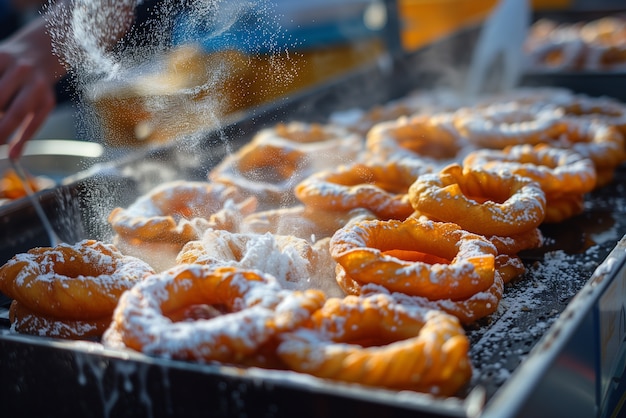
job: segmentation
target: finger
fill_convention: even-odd
[[[0,144],[8,143],[11,139],[15,132],[20,126],[21,121],[22,122],[25,115],[19,114],[13,109],[9,109],[0,118]]]
[[[42,109],[30,115],[26,118],[14,137],[14,139],[10,142],[8,150],[8,155],[10,159],[16,159],[22,156],[24,146],[30,138],[32,138],[37,131],[43,124],[49,114],[51,109]]]
[[[23,152],[24,147],[28,139],[22,135],[22,134],[17,133],[8,144],[8,155],[9,159],[14,160],[20,158]]]
[[[14,54],[9,53],[5,52],[0,52],[0,74],[5,72],[7,68],[9,68],[14,62]]]
[[[10,158],[19,158],[22,154],[24,146],[28,140],[34,136],[34,135],[44,123],[50,113],[53,109],[55,104],[54,100],[50,101],[42,101],[40,108],[33,113],[30,114],[24,119],[22,124],[19,128],[10,144],[8,152]]]
[[[6,110],[11,104],[15,95],[23,88],[27,86],[27,81],[30,76],[30,69],[25,68],[20,72],[18,67],[13,66],[7,69],[5,73],[0,78],[0,110]]]
[[[13,141],[9,143],[8,151],[8,155],[9,159],[14,160],[19,158],[22,156],[24,147],[28,139],[22,136],[18,136],[17,140]]]
[[[36,83],[22,90],[15,98],[0,120],[0,138],[6,142],[11,135],[22,125],[26,117],[32,113],[39,122],[38,128],[41,123],[38,115],[42,113],[43,119],[47,116],[53,108],[55,104],[55,98],[52,89],[43,82]],[[34,134],[33,128],[29,128],[24,134],[30,134],[25,138],[28,139]]]
[[[33,118],[33,114],[29,114],[27,118],[24,119],[23,123],[19,126],[10,140],[8,144],[9,146],[9,158],[13,159],[20,156],[23,148],[24,141],[24,134],[27,125],[31,122]]]
[[[35,112],[30,114],[24,121],[21,128],[22,130],[21,135],[15,139],[17,139],[16,144],[9,147],[9,152],[11,157],[11,148],[16,148],[13,154],[18,153],[15,157],[21,155],[23,145],[30,139],[31,139],[44,123],[47,118],[54,108],[55,106],[55,101],[53,100],[43,100],[40,102],[40,106]]]

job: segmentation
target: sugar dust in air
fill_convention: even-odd
[[[290,41],[270,0],[246,1],[202,0],[70,0],[49,5],[47,18],[55,52],[67,65],[76,88],[76,99],[82,111],[83,128],[89,136],[111,146],[143,145],[148,142],[163,142],[182,136],[186,139],[185,146],[195,146],[207,129],[213,130],[222,126],[232,112],[254,101],[254,95],[264,95],[260,90],[267,86],[275,89],[288,82],[294,75],[291,68],[273,68],[271,83],[258,83],[260,78],[268,77],[267,72],[255,71],[261,57],[271,67],[283,67]],[[280,55],[283,59],[272,59]]]

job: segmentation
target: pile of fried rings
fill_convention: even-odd
[[[0,176],[0,205],[25,197],[27,194],[22,181],[14,169],[6,169]],[[28,180],[29,187],[36,192],[48,188],[52,188],[55,184],[54,180],[45,176],[35,176],[29,175]]]
[[[529,61],[528,66],[533,70],[590,71],[617,72],[626,69],[626,48],[623,43],[626,36],[626,18],[617,15],[599,18],[586,22],[559,22],[546,18],[539,19],[530,27],[528,37],[525,43],[525,53]]]
[[[468,339],[463,328],[496,313],[507,283],[523,279],[526,268],[520,253],[543,246],[542,224],[563,222],[582,213],[586,194],[611,182],[615,169],[625,161],[626,107],[611,99],[586,97],[561,89],[520,89],[450,111],[448,97],[443,111],[420,112],[386,121],[376,121],[364,136],[358,133],[364,124],[347,125],[294,122],[263,129],[244,147],[225,158],[200,181],[176,180],[164,182],[126,207],[115,208],[107,218],[112,230],[111,243],[89,240],[47,248],[36,248],[12,258],[0,270],[0,291],[13,299],[10,316],[12,331],[58,338],[95,339],[107,346],[176,359],[290,370],[339,381],[452,396],[468,384],[472,374]]]

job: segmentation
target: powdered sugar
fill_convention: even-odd
[[[470,351],[475,369],[472,384],[486,387],[489,392],[501,386],[528,354],[535,344],[558,318],[560,313],[592,274],[597,265],[596,252],[600,247],[587,249],[587,257],[579,254],[568,254],[561,250],[546,253],[542,262],[530,266],[526,275],[520,281],[508,286],[497,310],[491,317],[489,326],[468,329],[468,334],[472,342]]]
[[[238,193],[236,189],[225,185],[207,182],[178,180],[167,182],[156,187],[140,197],[127,208],[116,207],[109,216],[109,221],[115,232],[123,237],[149,242],[183,242],[200,237],[206,229],[218,227],[232,229],[242,216],[255,209],[255,202],[251,201]]]
[[[274,276],[287,288],[302,287],[309,277],[315,274],[315,267],[313,261],[315,250],[307,241],[295,237],[274,235],[270,233],[255,234],[232,233],[222,230],[209,230],[204,235],[201,241],[192,242],[183,247],[178,258],[179,262],[189,262],[217,266],[232,266],[244,269],[255,269]]]
[[[198,264],[189,264],[175,267],[160,274],[148,277],[122,296],[114,316],[115,320],[103,337],[104,345],[118,346],[121,340],[127,345],[148,354],[200,361],[237,361],[251,354],[278,332],[294,327],[310,316],[310,311],[318,308],[325,298],[319,298],[319,293],[307,293],[295,294],[282,288],[273,276],[263,274],[250,270],[242,270],[225,267],[215,268]],[[179,309],[201,303],[226,306],[228,312],[218,318],[198,319],[194,321],[174,321],[167,316]]]
[[[76,320],[102,318],[111,313],[117,303],[117,299],[122,292],[130,288],[137,282],[154,271],[146,263],[139,259],[124,255],[111,245],[92,240],[84,240],[72,245],[63,243],[51,248],[36,248],[26,253],[17,255],[6,264],[5,268],[8,273],[3,278],[1,290],[7,295],[40,314],[59,319]]]

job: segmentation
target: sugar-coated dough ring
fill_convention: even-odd
[[[409,195],[413,209],[431,219],[456,223],[466,230],[477,234],[506,236],[515,235],[539,226],[544,221],[546,204],[545,194],[539,184],[527,178],[511,174],[500,173],[471,167],[462,167],[458,164],[452,164],[437,173],[421,175],[409,189]]]
[[[613,127],[626,136],[626,105],[613,99],[606,97],[592,97],[584,95],[575,95],[572,99],[556,102],[555,105],[564,112],[566,116],[572,116],[585,122],[596,122]]]
[[[560,222],[583,211],[582,201],[583,195],[593,190],[598,184],[598,174],[593,160],[589,157],[585,157],[573,149],[561,148],[546,144],[532,145],[523,145],[508,147],[503,150],[480,150],[469,154],[464,161],[464,165],[471,167],[479,167],[501,173],[511,173],[529,178],[535,181],[540,185],[546,196],[546,208],[543,223],[549,223]]]
[[[259,210],[295,205],[293,189],[297,183],[313,172],[312,158],[302,151],[293,146],[251,142],[226,157],[208,173],[208,178],[212,181],[225,184],[234,187],[246,196],[254,196],[259,203]]]
[[[497,270],[501,278],[505,284],[510,282],[515,279],[520,277],[526,272],[526,268],[522,260],[518,256],[514,255],[503,254],[499,254],[496,258],[495,262]]]
[[[341,166],[334,170],[320,171],[310,176],[297,185],[295,189],[296,197],[306,206],[316,210],[348,211],[357,208],[364,208],[370,211],[382,219],[406,219],[413,211],[407,193],[410,186],[423,172],[411,166],[396,164],[376,164],[354,163],[353,164]]]
[[[522,251],[541,247],[544,241],[544,237],[539,228],[534,228],[519,234],[510,236],[491,236],[487,237],[491,243],[495,246],[499,254],[515,255]]]
[[[253,198],[243,196],[236,188],[217,183],[177,180],[161,184],[139,198],[127,208],[114,208],[107,219],[116,233],[128,239],[136,239],[147,242],[155,241],[181,244],[200,237],[204,231],[210,228],[235,229],[242,217],[256,210],[256,203]]]
[[[84,240],[72,245],[63,243],[53,247],[39,247],[15,256],[0,268],[0,291],[30,310],[40,314],[61,319],[88,320],[99,319],[112,314],[122,293],[154,271],[149,265],[137,258],[123,255],[113,245],[93,240]]]
[[[191,241],[184,246],[178,255],[176,260],[178,264],[200,264],[212,266],[231,266],[243,269],[255,269],[274,276],[284,284],[289,283],[301,283],[316,272],[317,268],[316,261],[317,256],[314,247],[306,240],[289,235],[232,233],[224,230],[209,230],[204,235],[201,240]]]
[[[479,108],[495,105],[502,103],[516,103],[523,106],[528,110],[537,109],[552,103],[559,102],[557,103],[566,102],[572,100],[575,96],[574,92],[566,88],[560,87],[549,87],[545,86],[537,87],[532,87],[526,86],[487,95],[475,104]]]
[[[400,292],[393,292],[396,298],[406,303],[415,304],[430,309],[435,309],[440,310],[456,317],[465,325],[473,323],[494,313],[498,307],[504,291],[504,281],[500,271],[496,271],[493,282],[490,287],[483,291],[478,292],[465,299],[460,300],[442,299],[431,300],[425,297],[415,296]],[[338,264],[336,268],[336,280],[340,288],[348,295],[366,295],[370,293],[391,292],[390,290],[381,285],[372,283],[361,283],[348,275],[343,267]],[[508,274],[514,271],[508,270],[502,272]],[[515,273],[522,273],[517,269]]]
[[[559,196],[553,199],[548,198],[544,223],[556,223],[561,222],[580,214],[584,211],[584,195],[571,194],[569,195]]]
[[[308,123],[299,121],[293,121],[286,123],[279,123],[272,127],[260,130],[250,141],[259,144],[269,144],[279,146],[293,147],[310,157],[315,170],[325,169],[355,160],[363,149],[364,141],[362,136],[342,126],[334,124]]]
[[[463,230],[455,224],[426,221],[410,218],[404,221],[362,221],[340,229],[331,237],[330,248],[331,256],[342,265],[350,276],[362,283],[377,283],[391,290],[434,299],[448,298],[455,300],[464,299],[477,292],[485,290],[493,283],[496,249],[486,238]],[[433,263],[409,260],[401,251],[429,254],[444,261]]]
[[[405,103],[401,101],[395,101],[382,105],[378,105],[369,109],[355,108],[348,109],[335,112],[330,115],[331,122],[347,128],[362,135],[366,136],[370,129],[377,124],[382,123],[415,113],[416,109],[413,109]]]
[[[619,132],[617,128],[604,123],[574,119],[566,119],[566,130],[557,140],[553,142],[554,146],[558,146],[568,148],[592,160],[597,171],[601,171],[606,169],[612,170],[621,164],[626,160],[626,151],[624,138],[623,134]]]
[[[468,355],[469,343],[463,329],[456,318],[440,311],[426,309],[419,306],[405,306],[387,294],[373,294],[365,297],[350,296],[328,299],[323,308],[313,314],[311,328],[283,334],[277,351],[282,360],[293,370],[314,375],[318,377],[397,389],[410,389],[441,395],[452,395],[468,382],[472,372]]]
[[[552,108],[546,108],[539,111],[532,109],[515,102],[500,103],[480,108],[463,108],[456,112],[455,125],[461,134],[471,143],[478,147],[483,147],[499,149],[512,145],[525,144],[535,144],[543,142],[559,134],[563,130],[560,118],[563,114]]]
[[[626,49],[624,46],[624,40],[626,37],[626,20],[621,16],[606,16],[596,20],[586,23],[581,30],[581,36],[591,47],[594,51],[592,60],[589,65],[596,69],[623,70],[626,68]]]
[[[6,199],[13,200],[25,197],[27,194],[22,181],[13,169],[6,169],[0,176],[0,199]],[[32,191],[36,192],[44,189],[51,188],[55,185],[54,180],[45,176],[29,176],[28,183]]]
[[[626,69],[626,49],[623,44],[626,32],[626,25],[624,19],[618,16],[606,16],[589,22],[559,23],[546,19],[540,19],[531,26],[526,43],[526,52],[531,61],[530,65],[536,69],[554,69],[574,71],[588,71],[611,72]]]
[[[538,183],[546,195],[551,194],[586,193],[594,189],[596,182],[596,171],[593,161],[573,150],[554,147],[544,143],[535,145],[526,144],[507,147],[501,150],[483,149],[474,151],[467,155],[463,161],[463,166],[474,167],[502,172],[508,172],[530,178]]]
[[[60,319],[39,314],[25,307],[15,299],[11,304],[9,311],[9,318],[11,325],[11,330],[19,333],[65,339],[99,339],[111,323],[111,314],[99,319],[86,320],[68,319]]]
[[[378,219],[371,211],[363,208],[357,208],[347,211],[336,211],[318,210],[302,205],[255,212],[245,217],[242,222],[241,231],[245,233],[255,233],[259,234],[270,233],[281,235],[291,235],[308,240],[313,241],[323,238],[332,236],[336,230],[351,222],[366,219]]]
[[[420,113],[432,113],[447,112],[460,107],[464,100],[452,89],[441,88],[433,89],[416,90],[403,97],[389,101],[383,104],[377,105],[367,109],[354,108],[335,112],[330,115],[330,120],[334,123],[348,128],[352,130],[366,135],[373,126],[377,124]]]
[[[407,158],[417,158],[440,165],[448,163],[458,155],[463,145],[461,139],[452,122],[452,118],[443,113],[434,115],[420,114],[409,117],[402,117],[395,120],[376,124],[369,130],[366,140],[366,151],[370,159],[384,161]]]
[[[504,291],[504,282],[499,273],[494,276],[494,281],[490,287],[486,290],[475,294],[466,300],[454,301],[444,299],[432,301],[421,298],[400,293],[395,293],[394,297],[403,304],[409,306],[413,304],[431,309],[436,309],[454,316],[458,318],[461,323],[467,325],[487,317],[497,311]],[[366,285],[362,287],[362,294],[366,295],[373,291],[377,293],[381,291],[380,287],[372,285]]]
[[[165,270],[172,267],[176,264],[176,258],[180,250],[184,244],[178,243],[151,241],[144,241],[130,237],[124,237],[116,234],[112,238],[112,243],[123,254],[136,257],[146,262],[157,272]]]
[[[546,67],[552,70],[570,70],[579,68],[583,63],[586,49],[584,43],[579,39],[554,39],[550,42],[546,42],[537,46],[528,54],[531,59],[531,65],[534,67]]]
[[[274,276],[284,288],[298,290],[313,288],[321,290],[328,294],[337,294],[337,289],[333,280],[335,264],[329,253],[327,241],[331,238],[326,238],[313,242],[291,235],[279,235],[268,233],[261,234],[247,233],[233,233],[222,230],[211,230],[206,232],[202,239],[197,241],[191,241],[184,246],[178,255],[176,260],[178,264],[200,264],[212,266],[229,266],[245,269],[255,270]]]
[[[114,321],[103,337],[104,345],[116,345],[120,343],[127,347],[147,354],[182,359],[205,361],[236,362],[252,354],[277,334],[294,329],[308,319],[312,313],[321,307],[326,299],[323,293],[315,290],[293,291],[282,289],[273,277],[253,270],[245,270],[232,267],[216,267],[197,265],[180,265],[161,273],[150,276],[122,296],[114,314]],[[168,316],[195,305],[216,305],[226,310],[226,314],[214,318],[175,322]]]

